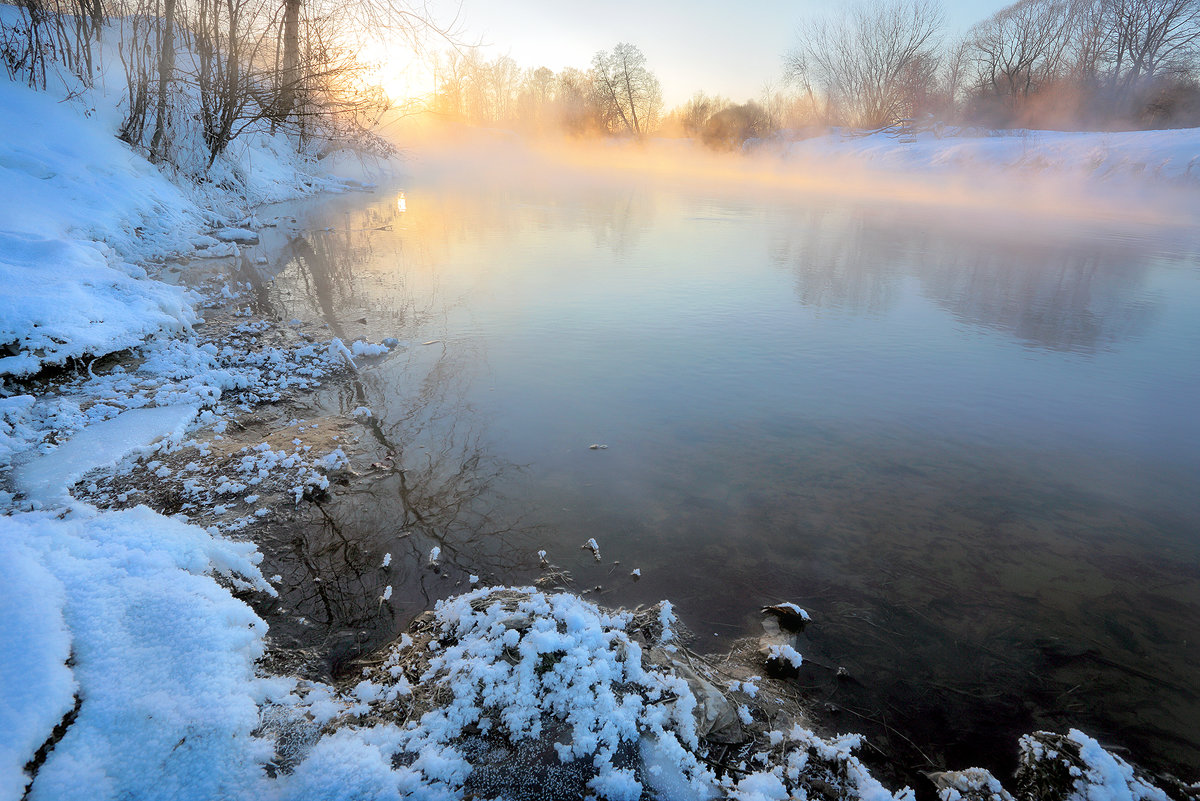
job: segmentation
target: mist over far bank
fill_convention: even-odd
[[[529,137],[507,129],[411,121],[390,131],[390,138],[403,154],[406,171],[419,181],[465,183],[515,183],[572,194],[598,186],[672,186],[721,194],[790,199],[802,197],[875,203],[893,212],[923,217],[935,212],[938,223],[1006,234],[1016,228],[1061,233],[1079,226],[1103,225],[1108,229],[1152,225],[1187,232],[1195,224],[1198,210],[1200,129],[1111,133],[1020,130],[898,134],[893,131],[865,135],[834,130],[807,138],[747,140],[738,151],[715,151],[692,139],[653,138],[642,141],[606,138]]]

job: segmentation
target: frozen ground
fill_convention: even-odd
[[[113,137],[117,114],[106,98],[86,95],[68,102],[0,79],[0,467],[4,472],[0,543],[0,801],[87,798],[457,798],[468,792],[485,735],[501,733],[518,746],[554,726],[563,736],[550,761],[578,764],[584,791],[608,798],[827,798],[829,793],[878,800],[911,797],[884,789],[854,756],[855,738],[821,739],[803,726],[761,727],[752,752],[721,774],[697,758],[704,701],[672,656],[670,605],[649,625],[565,595],[483,588],[439,605],[416,640],[403,640],[356,684],[339,687],[259,674],[266,625],[235,594],[276,592],[259,570],[256,546],[232,537],[261,514],[260,495],[298,504],[346,463],[341,448],[306,445],[302,420],[283,442],[238,451],[222,451],[224,426],[259,403],[316,386],[370,358],[386,358],[391,345],[310,341],[250,319],[231,321],[218,339],[204,341],[193,332],[209,301],[151,276],[171,252],[227,256],[253,238],[255,204],[317,191],[344,189],[363,177],[349,160],[339,178],[293,154],[285,139],[261,136],[238,143],[217,169],[243,179],[224,194],[177,184]],[[791,146],[792,155],[855,155],[908,167],[1028,161],[1032,149],[1054,169],[1130,170],[1191,179],[1199,140],[1191,131],[1120,135],[1031,135],[907,144],[892,139],[812,140]],[[1064,798],[1113,799],[1165,798],[1083,734],[1028,740],[1028,763],[1069,760]],[[179,514],[170,518],[144,507],[105,512],[69,496],[68,488],[94,466],[126,465],[138,458],[179,498]],[[986,774],[946,774],[943,798],[1001,796]],[[744,680],[717,695],[736,695],[740,723],[751,725],[758,685]],[[251,513],[194,524],[226,499]],[[71,364],[84,367],[47,380],[44,369]],[[241,288],[226,286],[212,293],[233,305]],[[789,646],[776,646],[791,664],[802,658]]]

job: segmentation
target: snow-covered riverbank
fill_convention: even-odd
[[[1123,132],[1072,132],[1023,130],[999,131],[942,129],[909,133],[895,131],[879,132],[864,136],[836,133],[784,143],[761,143],[765,149],[778,151],[790,161],[824,164],[845,163],[891,170],[951,173],[1012,171],[1060,176],[1064,179],[1087,178],[1099,180],[1144,179],[1195,184],[1200,181],[1200,129]]]
[[[345,463],[335,442],[312,440],[302,424],[260,447],[223,453],[227,425],[261,404],[338,379],[357,361],[386,355],[388,345],[324,342],[286,323],[258,321],[244,310],[237,282],[214,282],[206,296],[156,279],[189,267],[169,256],[185,253],[194,265],[234,255],[255,229],[281,221],[254,216],[257,203],[355,186],[363,175],[296,158],[283,140],[252,138],[217,168],[238,179],[221,189],[177,185],[113,137],[114,115],[101,99],[66,101],[0,82],[0,279],[0,325],[8,351],[0,361],[0,463],[6,482],[0,533],[0,585],[6,614],[0,617],[0,798],[55,798],[456,798],[488,787],[480,776],[510,754],[481,757],[489,733],[505,732],[519,751],[548,730],[561,735],[542,763],[578,761],[576,783],[605,798],[637,798],[656,789],[663,798],[909,798],[882,788],[853,753],[854,736],[823,740],[797,720],[762,712],[753,676],[713,689],[737,702],[736,717],[755,734],[728,765],[703,761],[704,697],[680,666],[669,605],[651,622],[598,608],[569,595],[487,588],[447,601],[347,687],[261,673],[267,626],[239,597],[274,594],[249,533],[270,510],[260,496],[298,505]],[[1052,748],[1036,738],[1027,743],[1028,764],[1064,764],[1072,777],[1063,795],[1165,799],[1083,734],[1073,733]],[[172,492],[173,508],[102,511],[67,494],[87,469],[139,459],[143,478],[156,477]],[[984,776],[958,774],[944,780],[943,797],[1003,795]],[[114,489],[107,502],[125,503]]]

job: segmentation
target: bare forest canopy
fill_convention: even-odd
[[[440,23],[394,0],[336,4],[323,0],[21,0],[0,17],[0,57],[11,78],[44,88],[50,65],[68,70],[86,86],[96,80],[103,59],[118,59],[125,82],[120,136],[156,160],[201,173],[239,136],[249,131],[283,132],[317,155],[341,146],[386,150],[389,143],[378,134],[381,121],[416,112],[441,120],[539,134],[641,138],[651,135],[693,137],[716,149],[734,149],[749,139],[816,132],[836,125],[862,129],[930,125],[1112,129],[1178,127],[1200,125],[1200,0],[1019,0],[951,38],[942,7],[933,0],[872,0],[801,23],[778,80],[765,84],[760,96],[740,103],[699,92],[682,106],[665,110],[660,84],[641,49],[624,42],[560,71],[523,67],[509,55],[489,59],[456,39],[453,25]],[[430,89],[418,98],[394,98],[373,82],[379,73],[362,56],[365,33],[388,42],[398,58],[421,60],[432,77]]]

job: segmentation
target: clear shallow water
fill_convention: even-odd
[[[263,308],[284,318],[320,322],[345,339],[398,337],[407,347],[364,368],[356,388],[320,399],[327,412],[369,405],[376,415],[361,458],[392,460],[328,504],[296,545],[297,565],[326,576],[325,592],[284,601],[368,645],[391,636],[432,600],[465,588],[468,573],[504,583],[536,579],[537,548],[612,606],[671,599],[705,651],[757,633],[758,607],[785,599],[802,604],[816,619],[800,648],[809,663],[800,679],[838,730],[866,730],[908,769],[1012,765],[1019,732],[1073,726],[1195,780],[1200,763],[1200,270],[1187,232],[1017,220],[997,224],[878,204],[720,195],[691,189],[590,187],[576,192],[485,186],[467,189],[407,185],[402,210],[396,193],[351,196],[280,210],[301,220],[264,236]],[[433,543],[444,549],[440,575],[422,567]],[[395,586],[395,611],[375,604],[384,584]],[[579,545],[597,537],[605,561],[598,565]]]

